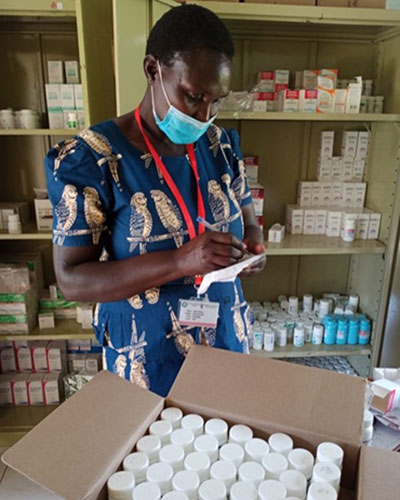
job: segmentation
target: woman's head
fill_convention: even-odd
[[[209,10],[196,5],[183,5],[172,9],[162,16],[152,29],[147,43],[144,67],[148,84],[153,95],[155,112],[161,120],[165,117],[171,104],[183,113],[196,119],[204,122],[217,113],[220,99],[229,92],[231,75],[231,64],[234,53],[234,46],[228,30],[221,20]]]

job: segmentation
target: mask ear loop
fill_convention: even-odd
[[[168,104],[171,108],[171,104],[165,89],[163,81],[162,73],[160,64],[159,60],[157,60],[158,70],[160,77],[161,86],[165,97]]]

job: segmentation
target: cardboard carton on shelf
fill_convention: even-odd
[[[106,371],[100,372],[78,392],[8,450],[2,457],[3,462],[45,488],[70,500],[103,500],[107,498],[106,483],[111,474],[119,468],[125,456],[131,452],[139,438],[143,435],[165,406],[178,406],[186,413],[197,413],[206,418],[223,417],[229,424],[244,423],[253,428],[256,437],[267,438],[272,432],[287,432],[292,436],[296,447],[304,447],[313,452],[321,441],[333,441],[344,448],[344,457],[341,499],[364,500],[387,500],[396,497],[400,487],[399,469],[400,457],[395,453],[361,446],[361,438],[366,382],[360,378],[201,346],[193,346],[167,398],[162,398]],[[63,463],[62,469],[54,469],[54,463]]]

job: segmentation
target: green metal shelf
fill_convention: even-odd
[[[37,327],[29,334],[0,334],[0,341],[27,340],[31,341],[32,340],[71,340],[78,339],[93,340],[95,337],[93,330],[83,330],[80,324],[79,325],[75,319],[59,319],[55,321],[56,327],[54,328],[41,330]]]
[[[400,114],[385,114],[363,113],[355,114],[333,113],[320,113],[278,112],[239,112],[220,112],[218,115],[218,120],[249,120],[272,121],[320,121],[351,122],[400,122]]]
[[[81,131],[77,129],[0,129],[0,135],[7,136],[75,136]]]
[[[275,347],[274,351],[257,350],[251,349],[251,354],[265,358],[283,358],[306,357],[338,356],[363,356],[370,355],[372,351],[370,345],[365,346],[363,345],[327,345],[323,344],[315,346],[312,344],[306,344],[302,347],[298,348],[291,344],[284,347]]]

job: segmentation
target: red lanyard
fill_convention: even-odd
[[[148,149],[168,187],[172,193],[176,200],[184,218],[188,231],[190,240],[194,239],[197,236],[195,227],[187,206],[179,190],[163,162],[148,138],[143,128],[140,113],[140,106],[138,106],[135,111],[135,117]],[[197,206],[198,216],[205,220],[205,210],[203,198],[200,187],[198,169],[193,144],[187,144],[186,149],[189,156],[190,164],[194,174],[197,186]],[[205,232],[205,227],[199,223],[198,226],[198,234],[201,234]],[[196,276],[196,285],[201,284],[201,277]]]

